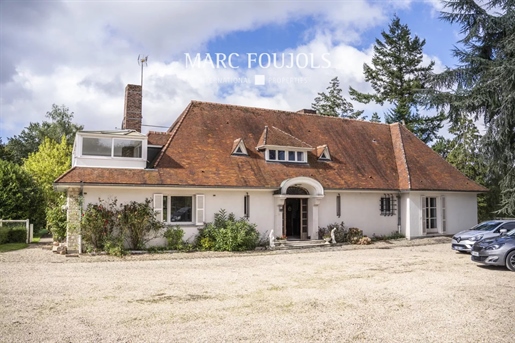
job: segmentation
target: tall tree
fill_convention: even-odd
[[[53,189],[53,181],[59,176],[68,170],[71,166],[71,158],[72,148],[67,142],[63,135],[60,144],[47,137],[44,138],[43,142],[39,147],[37,152],[30,154],[23,164],[24,169],[30,174],[43,191],[47,205],[50,206],[56,203],[58,195]]]
[[[452,0],[446,2],[440,17],[449,22],[458,24],[461,29],[462,39],[458,41],[459,47],[453,48],[453,54],[460,63],[455,68],[449,69],[434,77],[433,85],[436,90],[427,92],[428,105],[441,109],[447,109],[451,122],[458,123],[464,116],[473,115],[475,120],[483,119],[486,127],[486,132],[483,140],[489,168],[489,174],[501,176],[500,186],[501,192],[501,206],[500,213],[507,215],[515,215],[515,75],[515,4],[513,0],[491,0],[483,3],[467,0]]]
[[[11,161],[13,160],[12,154],[10,152],[7,148],[6,146],[7,145],[2,142],[2,138],[0,136],[0,160]]]
[[[74,114],[65,105],[59,106],[52,104],[52,110],[46,113],[46,118],[51,120],[40,123],[30,123],[20,134],[9,139],[6,145],[6,149],[12,157],[12,160],[21,165],[23,161],[29,154],[37,151],[39,146],[43,141],[46,136],[56,142],[60,142],[63,135],[65,136],[68,144],[72,146],[76,131],[83,130],[83,125],[77,125],[72,122]]]
[[[330,85],[327,87],[328,93],[320,92],[312,104],[312,109],[316,111],[319,115],[338,117],[358,119],[362,112],[354,112],[353,105],[342,96],[342,90],[337,76],[330,81]]]
[[[448,132],[456,136],[451,140],[449,140],[449,151],[446,160],[453,165],[468,177],[478,183],[490,189],[488,193],[478,195],[478,218],[480,221],[493,218],[495,212],[499,207],[499,191],[496,185],[499,181],[494,174],[487,173],[488,167],[487,160],[486,160],[482,143],[482,137],[472,118],[466,117],[461,117],[458,122],[451,126]]]
[[[365,63],[363,67],[366,82],[370,83],[375,93],[370,94],[360,92],[350,86],[349,91],[351,99],[366,104],[372,101],[381,105],[388,103],[393,105],[392,109],[385,114],[385,123],[401,122],[421,139],[427,143],[435,139],[438,131],[442,126],[443,114],[431,117],[419,114],[419,108],[421,104],[416,95],[420,91],[426,87],[427,81],[432,73],[434,60],[424,67],[423,62],[423,48],[426,40],[422,40],[417,36],[411,38],[411,32],[407,25],[402,25],[398,17],[394,16],[387,32],[381,31],[383,41],[376,38],[374,48],[374,55],[372,59],[372,67]]]
[[[45,210],[42,192],[36,182],[32,179],[31,175],[18,165],[8,161],[0,160],[0,218],[7,219],[29,219],[35,226],[35,231],[44,228],[45,218]]]
[[[62,240],[65,236],[66,232],[66,212],[61,209],[65,202],[65,198],[62,193],[55,192],[52,185],[55,179],[71,167],[71,160],[72,146],[68,144],[63,134],[60,144],[47,137],[45,137],[37,152],[31,153],[22,166],[33,178],[38,185],[42,192],[44,200],[41,205],[45,207],[45,216],[47,227],[52,233],[53,237],[58,240]]]

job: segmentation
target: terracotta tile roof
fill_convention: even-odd
[[[391,125],[292,112],[192,101],[168,131],[170,135],[154,165],[157,170],[133,170],[98,168],[74,168],[56,180],[56,184],[78,183],[109,184],[220,187],[241,187],[278,188],[285,179],[301,176],[311,177],[317,180],[327,189],[382,190],[425,190],[481,192],[487,190],[467,178],[402,126],[398,124]],[[316,148],[308,153],[308,163],[286,163],[265,161],[264,151],[257,151],[265,126],[279,138],[273,143],[290,144],[297,147],[318,147],[327,144],[330,149],[332,160],[328,162],[318,161]],[[243,139],[248,149],[248,156],[231,155],[236,139]],[[269,138],[263,138],[267,143]]]
[[[170,134],[167,132],[165,132],[149,131],[147,136],[148,138],[148,144],[151,145],[155,145],[164,146],[170,138]]]
[[[270,128],[266,125],[256,147],[260,148],[264,146],[278,146],[298,148],[312,148],[312,146],[304,142],[290,134],[283,131],[273,126]]]

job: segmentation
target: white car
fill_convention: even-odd
[[[483,222],[470,229],[459,232],[452,237],[452,249],[461,252],[471,252],[473,244],[483,239],[499,236],[502,230],[504,229],[508,232],[515,228],[515,219],[511,220],[492,220]]]

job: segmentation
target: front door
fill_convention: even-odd
[[[307,206],[308,199],[302,198],[303,199],[295,198],[288,198],[285,202],[284,220],[284,224],[283,228],[284,232],[288,239],[308,239],[308,223],[307,212],[308,204]]]

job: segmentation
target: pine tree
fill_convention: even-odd
[[[366,104],[372,101],[381,105],[388,103],[393,105],[392,109],[385,114],[386,123],[401,122],[427,144],[435,138],[444,118],[442,114],[432,117],[420,115],[418,110],[420,103],[417,97],[417,93],[425,88],[434,66],[434,61],[423,67],[423,48],[426,40],[422,40],[417,36],[411,38],[411,32],[407,25],[401,25],[399,17],[395,16],[389,26],[388,32],[382,31],[383,41],[376,39],[374,47],[374,55],[372,59],[372,67],[365,63],[363,67],[366,81],[370,83],[375,93],[361,93],[350,86],[349,91],[351,99]]]
[[[372,116],[371,117],[370,122],[374,122],[379,123],[381,122],[381,119],[377,112],[373,112]]]
[[[433,81],[433,87],[438,90],[426,92],[428,104],[436,108],[447,109],[451,122],[458,123],[464,116],[473,115],[475,120],[484,119],[486,130],[483,141],[488,160],[489,178],[495,179],[496,175],[501,177],[500,185],[501,193],[501,205],[500,213],[507,215],[515,215],[515,47],[515,2],[511,0],[491,0],[483,4],[468,0],[452,0],[446,2],[441,17],[448,22],[460,25],[463,37],[458,43],[461,47],[455,47],[452,54],[459,60],[459,65],[436,76]]]
[[[362,112],[354,112],[353,105],[342,96],[342,90],[337,76],[330,81],[330,85],[327,87],[328,93],[319,93],[312,104],[312,109],[316,111],[319,115],[338,117],[358,119]]]

